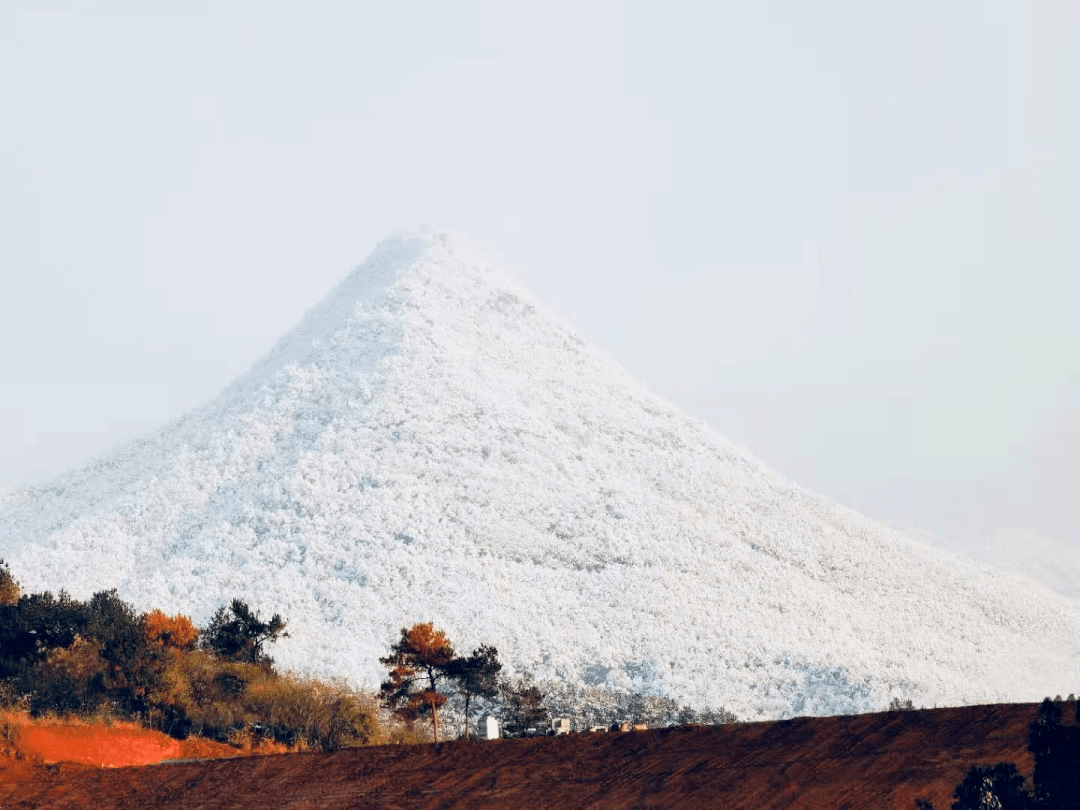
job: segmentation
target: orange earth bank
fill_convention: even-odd
[[[166,736],[132,727],[120,728],[116,727],[68,726],[28,727],[19,733],[18,748],[23,754],[45,762],[71,762],[102,766],[144,765],[181,757],[181,743]]]
[[[74,721],[32,721],[24,715],[6,714],[0,721],[7,724],[9,740],[6,761],[0,761],[0,767],[10,771],[15,765],[11,760],[26,760],[40,764],[73,763],[102,767],[117,767],[152,764],[172,759],[220,758],[241,755],[241,751],[227,745],[197,738],[179,741],[159,732],[148,730],[130,723],[97,724]]]

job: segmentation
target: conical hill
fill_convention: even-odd
[[[0,499],[0,552],[28,590],[67,588],[79,597],[113,586],[142,609],[158,606],[206,621],[215,608],[235,596],[289,619],[291,635],[272,650],[281,666],[375,686],[384,674],[378,662],[403,625],[432,619],[465,651],[485,642],[497,645],[504,662],[542,678],[664,694],[698,708],[724,706],[746,719],[879,708],[896,696],[923,705],[1035,700],[1080,688],[1080,605],[1026,581],[932,550],[787,481],[734,444],[643,388],[452,235],[426,232],[388,239],[267,355],[218,397],[161,431],[42,487],[19,491]]]

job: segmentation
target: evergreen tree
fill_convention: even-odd
[[[117,590],[97,592],[85,606],[86,624],[82,636],[99,644],[99,655],[106,665],[99,684],[104,693],[131,713],[137,714],[146,712],[149,707],[147,697],[157,684],[165,665],[158,649],[149,643],[144,630],[143,617],[129,604],[119,598]]]
[[[470,705],[473,698],[495,698],[498,694],[498,675],[502,667],[498,660],[496,648],[483,644],[469,656],[456,658],[451,664],[449,671],[450,677],[457,682],[459,693],[464,697],[465,737],[469,738]]]
[[[1080,727],[1073,725],[1067,726],[1062,723],[1062,711],[1059,703],[1047,697],[1039,708],[1037,715],[1030,727],[1028,737],[1028,748],[1034,759],[1033,779],[1035,786],[1035,798],[1041,808],[1071,808],[1080,807]],[[1078,721],[1080,721],[1080,708],[1078,708]]]
[[[239,599],[233,599],[228,609],[222,607],[214,614],[209,625],[199,633],[202,647],[225,660],[272,666],[274,660],[263,651],[263,645],[289,635],[285,630],[287,623],[276,612],[269,621],[262,621],[257,612],[253,612],[245,602]]]
[[[84,634],[88,619],[85,605],[71,598],[64,590],[55,597],[48,592],[20,596],[16,604],[0,604],[0,678],[14,678],[47,656],[51,650],[70,646],[78,635]]]

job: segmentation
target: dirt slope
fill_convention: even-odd
[[[117,767],[153,764],[168,759],[203,759],[240,756],[242,752],[231,746],[196,737],[180,741],[130,722],[90,722],[77,720],[33,719],[21,712],[0,712],[0,725],[3,729],[3,740],[0,744],[0,782],[5,770],[11,771],[14,766],[13,759],[24,760],[31,764],[46,765],[57,763],[83,764],[101,767]]]
[[[610,808],[859,808],[913,808],[915,797],[930,797],[940,809],[949,807],[951,790],[971,764],[1012,760],[1030,774],[1031,763],[1025,748],[1026,730],[1037,708],[1033,703],[819,718],[709,728],[687,727],[633,733],[572,735],[567,737],[419,746],[385,746],[323,754],[297,754],[113,769],[61,765],[31,781],[9,782],[0,771],[0,807],[41,808],[260,808]]]

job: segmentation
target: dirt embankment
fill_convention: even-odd
[[[951,791],[972,764],[1014,761],[1028,774],[1032,765],[1025,746],[1027,728],[1038,707],[1032,704],[956,708],[712,727],[687,727],[640,732],[572,735],[556,738],[414,746],[383,746],[319,754],[295,754],[111,769],[58,765],[33,780],[9,780],[0,771],[0,807],[51,808],[253,808],[500,808],[523,807],[568,808],[792,808],[902,808],[912,810],[916,797],[928,797],[939,807],[949,807]]]
[[[198,738],[180,741],[131,723],[113,723],[60,720],[32,720],[24,714],[15,712],[0,712],[0,783],[10,783],[27,779],[40,779],[57,769],[48,766],[64,763],[70,766],[80,765],[110,768],[158,763],[164,760],[219,758],[241,756],[243,752],[230,746]]]

